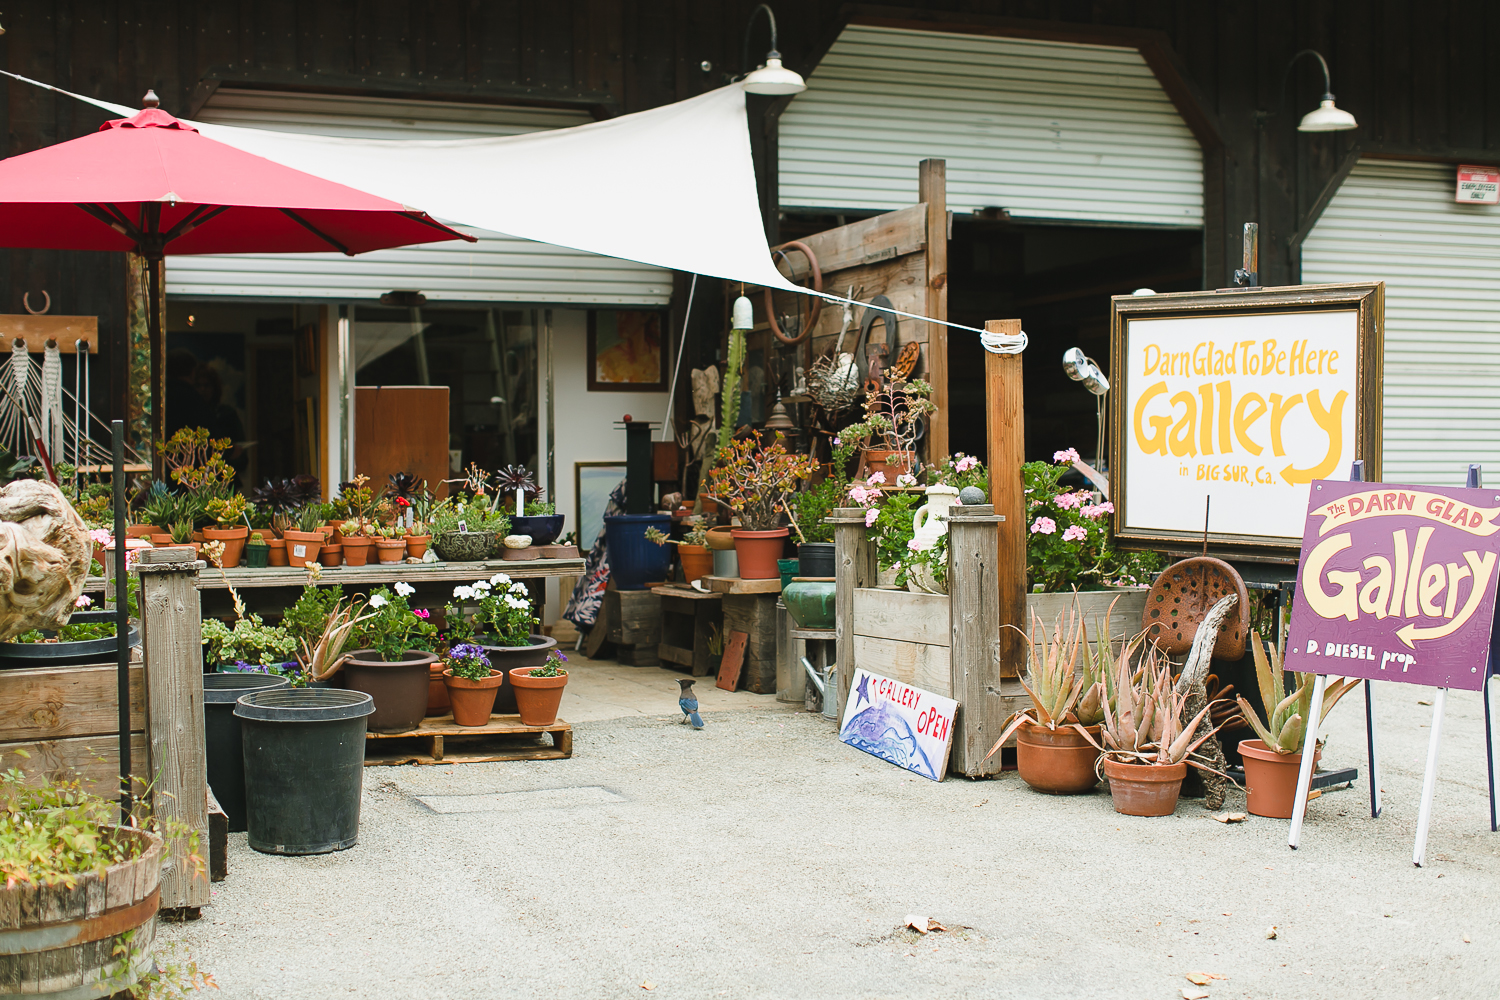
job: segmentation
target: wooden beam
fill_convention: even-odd
[[[839,719],[845,703],[855,665],[854,632],[854,602],[856,589],[875,587],[878,579],[877,551],[869,537],[865,522],[866,512],[861,508],[840,508],[834,510],[828,519],[835,527],[836,577],[836,652]]]
[[[948,299],[947,285],[948,275],[947,247],[948,215],[946,200],[946,165],[943,159],[925,159],[919,165],[919,201],[926,205],[926,316],[936,320],[946,320]],[[926,443],[926,460],[930,465],[940,463],[949,453],[949,403],[948,328],[940,323],[930,323],[928,327],[926,371],[933,389],[932,400],[938,408],[932,416]]]
[[[986,410],[991,499],[995,514],[1006,519],[998,526],[998,551],[997,574],[1000,677],[1018,677],[1025,658],[1024,634],[1002,626],[1009,624],[1024,630],[1026,625],[1026,537],[1025,498],[1020,469],[1025,460],[1024,402],[1021,354],[986,353]],[[986,332],[1012,336],[1021,333],[1021,320],[988,320],[985,325]]]
[[[842,289],[835,289],[826,279],[831,273],[862,265],[873,264],[922,251],[927,246],[926,223],[928,212],[927,206],[918,204],[801,238],[818,257],[820,270],[825,278],[825,291],[844,293]],[[794,282],[804,281],[811,272],[805,256],[791,250],[785,258],[777,257],[777,267]]]
[[[951,509],[949,523],[950,654],[950,697],[959,702],[949,762],[951,771],[971,777],[990,776],[1001,771],[1001,755],[985,756],[1002,730],[1009,712],[1008,703],[1000,695],[1002,670],[1001,645],[1017,632],[1002,627],[1007,569],[1003,561],[1006,549],[1002,540],[997,553],[995,535],[1017,521],[996,515],[994,507],[987,505],[957,505]],[[1024,592],[1019,596],[1024,609]]]
[[[80,340],[85,342],[90,353],[98,354],[98,316],[82,316],[6,314],[0,316],[0,345],[8,352],[14,339],[20,338],[25,340],[28,351],[40,353],[44,351],[48,340],[55,341],[60,351],[66,354],[77,354],[76,342]]]

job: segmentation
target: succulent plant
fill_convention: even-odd
[[[1153,645],[1147,646],[1138,668],[1132,665],[1133,654],[1144,638],[1144,634],[1127,644],[1110,668],[1106,683],[1106,696],[1100,700],[1105,717],[1101,729],[1103,755],[1121,762],[1166,765],[1184,762],[1203,770],[1214,770],[1193,755],[1197,748],[1216,732],[1216,727],[1204,724],[1213,706],[1208,704],[1193,718],[1183,721],[1182,714],[1188,695],[1175,692],[1170,662]]]
[[[1302,751],[1306,736],[1306,720],[1310,712],[1315,675],[1292,672],[1297,686],[1291,694],[1286,694],[1282,654],[1274,647],[1264,643],[1257,632],[1251,631],[1251,642],[1261,700],[1268,720],[1264,724],[1244,696],[1236,696],[1242,715],[1267,747],[1278,754],[1296,754]],[[1346,678],[1326,685],[1319,726],[1341,697],[1358,685],[1359,680]]]
[[[497,496],[497,503],[504,503],[514,498],[517,490],[524,490],[524,497],[527,501],[541,496],[541,492],[530,469],[521,464],[511,464],[503,467],[497,471],[494,479]]]
[[[388,476],[389,484],[386,491],[388,497],[397,498],[405,500],[410,504],[417,494],[421,484],[413,475],[403,472],[399,472]]]

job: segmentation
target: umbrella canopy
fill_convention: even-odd
[[[154,259],[169,254],[339,251],[349,254],[426,242],[473,238],[438,223],[420,211],[277,163],[208,138],[159,108],[148,108],[130,118],[106,122],[97,133],[0,161],[0,246],[18,248],[133,251]]]

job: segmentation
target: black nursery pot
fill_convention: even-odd
[[[241,723],[235,714],[235,704],[242,695],[289,687],[288,678],[262,673],[212,673],[204,675],[205,728],[208,784],[227,817],[229,832],[241,832],[247,830]]]
[[[831,543],[803,543],[798,546],[799,575],[805,577],[835,577],[835,546]]]

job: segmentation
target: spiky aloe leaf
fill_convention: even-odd
[[[1290,754],[1299,752],[1302,747],[1306,734],[1305,719],[1299,714],[1294,714],[1286,721],[1279,734],[1279,741],[1276,747],[1278,752]]]
[[[1243,696],[1237,696],[1237,701],[1241,709],[1241,714],[1254,730],[1259,738],[1268,748],[1279,752],[1279,741],[1265,725]]]

